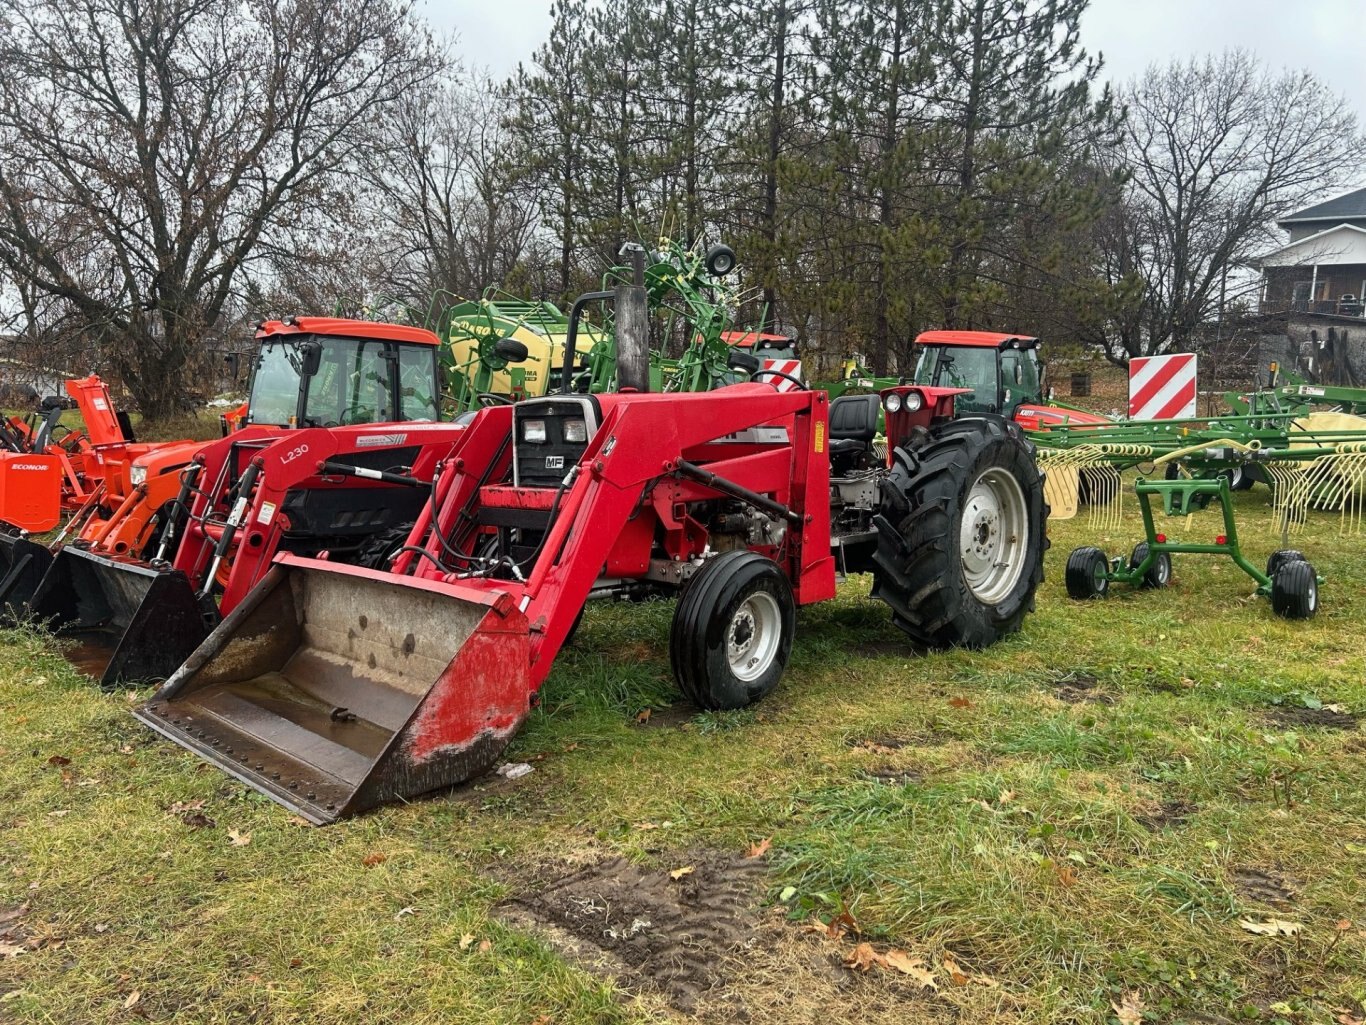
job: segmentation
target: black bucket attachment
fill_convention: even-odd
[[[11,624],[23,621],[28,618],[30,602],[44,575],[53,562],[53,556],[47,547],[32,541],[22,534],[4,533],[0,535],[0,622]]]
[[[155,567],[134,559],[94,553],[69,544],[59,552],[29,601],[31,617],[46,622],[55,633],[78,642],[67,657],[83,671],[99,680],[103,687],[165,680],[206,637],[218,616],[211,600],[200,601],[185,574],[165,567]]]
[[[490,768],[530,708],[528,623],[508,594],[439,584],[359,568],[283,558],[150,700],[134,712],[142,722],[314,823],[325,824],[386,802],[407,799],[478,776]]]

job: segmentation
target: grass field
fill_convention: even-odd
[[[1123,530],[1101,536],[1080,520],[1053,524],[1047,583],[1023,634],[985,652],[911,653],[860,579],[844,585],[838,601],[804,610],[792,663],[779,691],[752,711],[702,715],[679,703],[666,662],[670,604],[595,606],[549,679],[542,704],[508,753],[535,770],[517,781],[498,778],[322,830],[302,827],[288,813],[143,729],[127,710],[147,692],[99,694],[36,634],[0,633],[0,1022],[580,1023],[673,1020],[780,1022],[1362,1022],[1366,983],[1366,745],[1355,716],[1366,709],[1366,538],[1338,539],[1336,518],[1322,517],[1296,539],[1326,578],[1321,615],[1307,623],[1280,622],[1228,561],[1178,556],[1173,587],[1079,606],[1066,598],[1060,574],[1068,549],[1085,542],[1128,551],[1139,525],[1132,511]],[[1247,545],[1259,562],[1276,546],[1263,488],[1240,496]],[[1172,535],[1213,536],[1215,514],[1202,512]]]

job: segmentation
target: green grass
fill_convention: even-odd
[[[1296,541],[1326,578],[1321,615],[1307,624],[1279,621],[1230,562],[1178,556],[1173,587],[1082,605],[1067,600],[1060,577],[1067,550],[1085,542],[1128,551],[1139,525],[1102,536],[1081,520],[1054,524],[1047,583],[1023,633],[987,651],[914,655],[858,580],[843,586],[838,601],[803,610],[792,664],[779,691],[755,709],[726,714],[661,713],[679,698],[667,672],[668,603],[595,607],[547,682],[543,702],[508,754],[537,768],[514,785],[446,794],[320,830],[292,825],[286,812],[149,733],[127,714],[132,695],[98,693],[35,635],[0,635],[0,913],[26,903],[25,929],[50,943],[0,963],[0,1022],[380,1022],[639,1022],[667,1016],[657,1001],[628,999],[533,938],[497,923],[493,911],[520,877],[549,861],[622,855],[666,867],[699,850],[736,851],[772,836],[766,899],[795,920],[849,910],[869,936],[934,960],[944,951],[1001,984],[822,1008],[820,1020],[1106,1022],[1122,992],[1138,991],[1153,1022],[1328,1022],[1366,997],[1366,736],[1275,718],[1329,703],[1366,713],[1366,538],[1337,539],[1335,518],[1321,517]],[[1240,496],[1243,535],[1256,562],[1275,548],[1263,489]],[[1267,906],[1235,882],[1249,868],[1290,879],[1294,902]],[[1304,925],[1296,938],[1254,937],[1237,920],[1273,916]],[[191,829],[169,807],[198,800],[213,826]],[[1172,535],[1214,535],[1215,514],[1204,512]],[[782,965],[798,981],[813,973],[810,950]],[[872,777],[890,769],[909,781],[892,785]],[[251,833],[250,844],[233,847],[228,832]]]

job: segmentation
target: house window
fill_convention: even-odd
[[[1308,281],[1294,282],[1292,294],[1292,307],[1297,311],[1303,312],[1307,310],[1311,292],[1312,283]]]

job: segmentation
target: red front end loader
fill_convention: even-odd
[[[760,380],[697,394],[645,394],[644,296],[623,285],[616,297],[621,394],[552,396],[479,412],[442,463],[431,500],[387,570],[286,555],[137,714],[143,722],[317,824],[460,782],[487,771],[524,720],[573,625],[589,598],[649,592],[678,594],[670,640],[672,670],[684,695],[702,708],[738,708],[760,699],[777,684],[791,654],[797,606],[832,598],[838,572],[873,572],[873,593],[891,606],[896,623],[920,644],[983,646],[1019,629],[1042,576],[1046,513],[1039,474],[1019,430],[998,416],[952,420],[953,390],[906,386],[829,403],[823,392],[779,391]],[[879,406],[888,407],[889,466],[872,455]]]

